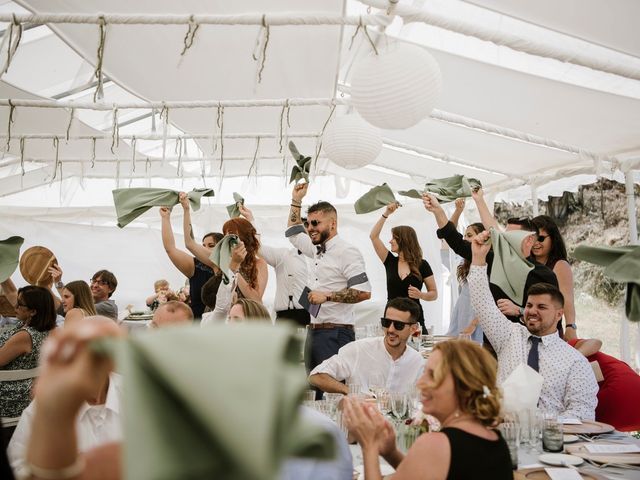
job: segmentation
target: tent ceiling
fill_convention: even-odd
[[[108,25],[104,62],[105,102],[144,101],[316,98],[333,98],[343,90],[347,100],[351,61],[369,53],[367,39],[359,32],[350,51],[348,47],[355,28],[335,26],[299,26],[271,27],[262,82],[257,84],[258,63],[252,57],[261,28],[257,26],[200,26],[192,47],[181,57],[186,26]],[[436,109],[486,123],[553,140],[603,156],[640,157],[640,98],[627,92],[640,92],[640,81],[619,78],[621,89],[616,89],[616,76],[514,52],[493,46],[493,54],[487,54],[490,44],[422,24],[394,24],[388,30],[399,39],[421,44],[433,54],[442,69],[444,91]],[[571,166],[594,167],[593,160],[583,156],[429,118],[405,131],[384,131],[385,147],[373,166],[353,171],[342,169],[320,156],[317,175],[335,175],[373,185],[385,181],[397,189],[419,187],[426,179],[460,173],[480,178],[486,186],[501,185],[511,178],[524,180]],[[128,138],[111,152],[112,111],[77,110],[71,134],[95,136],[99,167],[87,170],[92,154],[91,140],[61,140],[58,153],[61,161],[84,161],[84,165],[70,163],[64,175],[102,178],[158,176],[178,177],[177,157],[184,157],[183,175],[196,178],[205,170],[207,177],[220,177],[220,143],[214,147],[209,139],[166,141],[167,162],[162,162],[162,140],[137,140],[136,149],[137,168],[134,173],[133,150]],[[98,26],[59,24],[28,29],[0,89],[1,98],[56,98],[91,101],[94,89],[84,87],[90,83],[97,52]],[[608,50],[619,60],[621,53],[640,56],[640,40],[632,24],[640,9],[632,0],[622,0],[614,5],[600,0],[570,1],[551,6],[547,0],[538,3],[473,0],[466,2],[434,2],[435,7],[451,14],[475,11],[467,20],[500,22],[500,13],[531,24],[533,30],[548,31],[551,39],[570,35],[590,44],[601,53]],[[96,0],[20,0],[19,5],[7,1],[0,11],[63,13],[223,14],[296,12],[363,13],[366,6],[352,0],[272,1],[212,2],[192,0],[177,5],[169,0],[128,2],[121,0],[106,3]],[[253,175],[285,177],[292,162],[280,139],[282,107],[225,108],[222,119],[225,133],[264,133],[266,138],[224,139],[224,177]],[[55,155],[51,139],[25,141],[25,158],[46,159],[50,163],[25,179],[21,178],[19,134],[66,134],[70,111],[60,109],[17,108],[9,156],[0,161],[1,185],[14,185],[0,196],[49,182]],[[169,135],[212,134],[216,131],[217,109],[171,109]],[[330,113],[330,106],[308,106],[289,109],[290,133],[320,133]],[[117,116],[122,136],[152,134],[152,119],[148,110],[119,110]],[[316,137],[294,139],[301,151],[312,154],[318,146]],[[7,131],[8,107],[0,107],[0,131]],[[162,135],[162,120],[155,113],[156,134]],[[583,78],[578,83],[570,80],[577,70]],[[347,107],[337,107],[335,115],[345,114]]]

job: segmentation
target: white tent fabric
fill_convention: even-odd
[[[223,218],[216,214],[239,190],[255,208],[275,217],[287,208],[290,189],[286,182],[293,161],[285,148],[289,134],[303,153],[316,157],[309,200],[326,199],[340,205],[344,226],[360,225],[364,217],[356,217],[348,206],[371,186],[386,182],[395,190],[420,188],[426,180],[458,174],[479,178],[493,197],[510,201],[555,194],[602,174],[620,177],[625,169],[637,169],[640,162],[640,80],[522,52],[535,43],[564,49],[603,64],[622,65],[640,72],[640,41],[634,23],[640,9],[635,1],[580,0],[561,3],[490,0],[446,1],[401,0],[397,6],[378,0],[293,0],[228,2],[196,0],[178,3],[169,1],[23,0],[0,3],[0,14],[52,14],[61,13],[174,15],[178,14],[335,15],[389,15],[391,22],[383,37],[381,28],[360,28],[338,25],[237,26],[201,25],[182,56],[189,25],[107,25],[103,64],[105,109],[8,107],[7,99],[19,99],[93,102],[100,27],[95,24],[24,25],[21,41],[0,84],[0,146],[11,131],[10,147],[0,162],[0,190],[1,234],[31,233],[26,244],[47,243],[48,220],[70,213],[69,221],[55,233],[110,239],[107,243],[153,243],[162,258],[154,214],[143,217],[151,236],[134,238],[138,228],[115,231],[115,219],[109,191],[116,186],[164,186],[180,190],[205,185],[216,189],[216,197],[202,210],[219,224]],[[371,41],[383,50],[390,42],[410,42],[426,49],[436,58],[442,72],[443,92],[432,117],[409,129],[382,132],[383,150],[372,164],[356,170],[343,169],[327,159],[320,147],[322,132],[331,118],[353,111],[349,105],[350,78],[359,59],[371,54]],[[115,109],[124,102],[259,100],[274,99],[283,106],[221,108]],[[402,9],[429,13],[494,31],[495,43],[420,22],[405,23],[393,13]],[[153,275],[170,276],[170,271],[144,265],[140,286],[125,285],[122,300],[143,298]],[[287,107],[286,99],[321,99],[323,104]],[[501,35],[523,39],[517,49],[499,46]],[[29,207],[53,209],[28,221]],[[264,239],[282,242],[278,232],[265,227]],[[60,256],[70,263],[78,250],[67,255],[61,242]],[[0,65],[7,59],[7,42],[0,49]],[[367,246],[368,223],[359,242]],[[4,24],[3,38],[7,41],[10,24]],[[57,159],[52,136],[58,136]],[[65,136],[73,114],[69,141]],[[132,139],[151,135],[155,140]],[[99,232],[87,225],[101,225]]]

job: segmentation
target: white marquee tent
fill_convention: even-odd
[[[0,65],[5,65],[0,83],[0,144],[5,152],[0,162],[0,238],[17,234],[26,237],[25,247],[40,244],[53,249],[65,270],[65,279],[88,278],[97,268],[108,267],[120,277],[116,302],[140,305],[156,278],[167,277],[175,284],[182,281],[162,251],[157,211],[150,211],[122,230],[117,228],[110,191],[117,186],[159,186],[183,190],[206,185],[217,192],[193,218],[200,234],[220,227],[234,191],[240,191],[259,216],[265,242],[286,246],[282,233],[291,190],[287,183],[292,161],[285,144],[293,139],[301,151],[314,157],[309,202],[325,198],[339,206],[341,231],[363,248],[374,287],[375,306],[384,299],[384,272],[369,246],[367,234],[377,214],[355,216],[351,204],[372,186],[386,181],[395,191],[422,187],[426,179],[462,174],[480,179],[489,194],[502,199],[530,199],[558,193],[604,175],[626,181],[630,193],[640,164],[640,36],[636,27],[640,6],[635,0],[574,0],[529,2],[522,0],[471,0],[395,1],[371,0],[173,1],[21,0],[0,2]],[[411,44],[427,50],[436,60],[442,74],[442,91],[430,116],[408,129],[381,130],[382,151],[371,164],[355,169],[344,168],[330,161],[321,145],[324,131],[340,116],[355,112],[351,98],[354,72],[375,47],[381,54],[399,44]],[[441,269],[439,245],[432,232],[435,226],[416,201],[407,201],[394,223],[410,223],[419,230],[426,255],[438,275]],[[426,310],[438,329],[446,328],[446,294]],[[408,61],[400,70],[410,77],[413,65]],[[176,218],[173,226],[179,234],[181,222]]]

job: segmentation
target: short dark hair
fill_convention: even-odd
[[[328,202],[324,201],[319,201],[309,207],[307,211],[307,215],[317,212],[328,213],[333,214],[337,216],[337,212],[334,206]]]
[[[92,276],[92,280],[99,279],[107,283],[111,291],[108,296],[109,298],[115,292],[118,283],[116,278],[114,274],[107,270],[100,270]]]
[[[534,232],[538,231],[531,218],[527,216],[521,217],[511,217],[507,219],[507,224],[516,225],[521,226],[522,230]]]
[[[549,283],[541,282],[533,284],[528,290],[527,293],[527,297],[534,295],[542,295],[546,294],[550,295],[551,299],[556,302],[560,304],[561,307],[564,307],[564,296],[556,286]]]
[[[18,289],[18,296],[26,307],[36,312],[29,322],[29,326],[41,332],[49,331],[56,327],[56,314],[54,300],[52,293],[46,288],[38,286],[29,285]]]
[[[213,237],[215,244],[216,244],[225,237],[222,233],[218,232],[209,232],[202,237],[202,243],[208,237]]]
[[[414,322],[418,322],[420,317],[420,308],[416,302],[406,297],[398,297],[388,301],[385,307],[384,313],[385,317],[389,307],[403,312],[409,312],[410,316],[409,317],[410,321]]]

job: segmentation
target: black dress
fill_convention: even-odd
[[[508,447],[500,432],[496,431],[498,435],[498,440],[488,440],[456,428],[447,427],[441,430],[448,438],[451,448],[451,460],[447,480],[481,479],[502,480],[513,480],[513,473],[510,455]]]
[[[408,290],[409,286],[413,286],[421,291],[424,281],[423,279],[433,275],[433,271],[427,261],[422,259],[419,269],[421,278],[417,278],[414,274],[410,274],[402,280],[398,273],[398,265],[399,261],[398,257],[389,252],[384,262],[386,272],[387,286],[387,301],[400,297],[404,297],[408,298]],[[420,309],[420,313],[419,322],[422,327],[423,332],[425,332],[424,316],[421,304],[419,299],[411,299],[416,302]]]
[[[202,299],[201,294],[202,287],[214,274],[214,270],[194,257],[194,274],[189,279],[189,286],[192,310],[196,319],[200,319],[205,309],[205,305]]]

